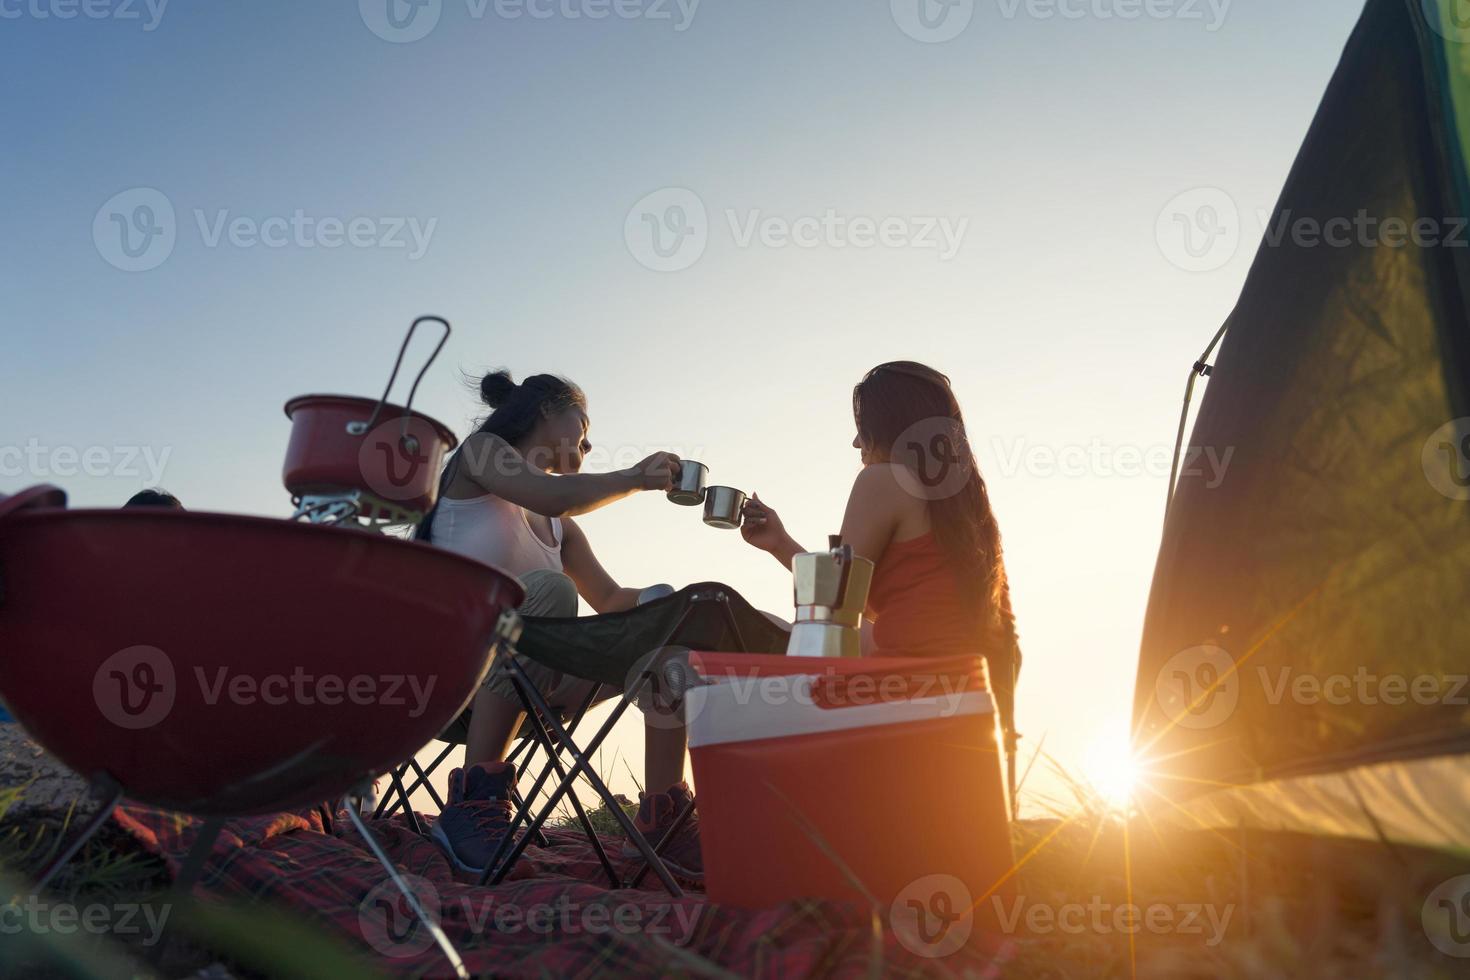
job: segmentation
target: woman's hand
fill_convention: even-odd
[[[773,553],[790,538],[778,513],[759,499],[758,495],[754,495],[745,502],[742,512],[743,519],[740,531],[745,541],[758,549]]]
[[[678,481],[681,465],[680,457],[670,452],[655,452],[633,467],[623,471],[623,474],[633,480],[638,489],[667,491],[673,488]]]

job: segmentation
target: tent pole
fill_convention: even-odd
[[[1165,512],[1166,521],[1176,488],[1180,461],[1192,399],[1197,378],[1210,376],[1213,368],[1207,363],[1229,327],[1228,319],[1219,329],[1199,359],[1191,368],[1187,384],[1176,438],[1176,442],[1168,488]]]

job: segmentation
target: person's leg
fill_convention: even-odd
[[[524,714],[519,698],[509,699],[500,691],[487,685],[478,691],[472,704],[465,747],[464,764],[466,768],[482,763],[502,760],[508,755],[514,735],[520,728]]]
[[[687,746],[687,732],[682,713],[682,692],[671,698],[670,692],[660,687],[638,699],[644,718],[645,740],[645,788],[641,794],[635,823],[641,833],[655,844],[678,825],[678,833],[664,848],[661,855],[668,868],[686,879],[701,880],[703,871],[697,814],[684,812],[693,805],[693,796],[684,778],[684,763]],[[629,859],[640,856],[631,843],[625,843],[622,854]]]
[[[504,759],[524,718],[523,706],[508,673],[497,668],[477,694],[472,707],[465,748],[465,767]],[[570,578],[559,572],[545,570],[531,572],[521,578],[527,597],[517,610],[525,616],[571,617],[577,614],[577,591]],[[518,662],[541,691],[548,694],[561,682],[558,674],[521,657]]]
[[[509,828],[515,793],[516,769],[504,761],[524,712],[511,675],[498,665],[475,697],[467,731],[465,766],[450,773],[448,803],[435,822],[431,832],[458,868],[481,873]],[[576,616],[578,595],[571,580],[558,572],[539,572],[523,577],[528,597],[518,609],[528,616]],[[548,693],[561,683],[558,673],[517,655],[516,661],[537,689]]]
[[[648,793],[660,794],[667,793],[670,788],[684,782],[684,765],[687,746],[687,730],[675,715],[672,719],[668,716],[657,717],[651,712],[645,719],[645,788]]]

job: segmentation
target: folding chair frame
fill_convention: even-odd
[[[527,795],[527,804],[520,807],[494,856],[480,877],[481,883],[499,883],[504,880],[531,841],[540,837],[544,824],[564,797],[571,799],[582,827],[595,848],[614,888],[622,887],[573,789],[577,777],[586,777],[631,843],[637,848],[644,862],[631,884],[636,885],[651,868],[671,895],[678,897],[683,893],[659,855],[692,815],[693,803],[686,805],[656,846],[648,843],[603,781],[591,768],[590,760],[628,709],[658,675],[656,668],[663,663],[656,655],[645,664],[584,750],[578,746],[556,712],[552,710],[515,658],[513,643],[499,651],[529,717],[535,719],[533,733],[537,746],[547,751],[551,759]],[[691,596],[691,605],[653,649],[653,653],[668,647],[686,625],[697,603],[716,602],[740,649],[746,646],[738,624],[729,609],[727,591],[715,589]],[[561,779],[533,818],[532,805],[554,766]],[[598,692],[594,689],[572,719],[572,727],[579,723]],[[559,753],[566,752],[574,762],[569,769],[562,767]],[[529,818],[529,828],[517,838],[516,831]]]
[[[658,657],[652,658],[623,694],[584,750],[571,737],[606,685],[595,685],[565,725],[515,659],[515,647],[520,634],[519,615],[506,613],[516,618],[513,626],[507,626],[509,641],[497,648],[496,657],[500,657],[527,714],[530,731],[515,747],[506,761],[516,765],[518,776],[524,776],[539,749],[549,757],[528,791],[515,800],[517,808],[505,837],[481,876],[480,882],[502,883],[531,841],[545,847],[544,825],[562,799],[568,799],[613,888],[637,887],[651,869],[675,898],[683,893],[659,856],[693,815],[694,803],[686,804],[666,833],[653,845],[641,834],[601,778],[591,768],[590,757],[596,753],[626,711],[657,676]],[[585,777],[643,858],[637,874],[627,884],[619,878],[574,788],[578,777]],[[445,805],[431,784],[432,774],[458,745],[450,742],[426,768],[411,758],[392,773],[392,796],[386,795],[373,816],[383,818],[403,808],[412,826],[417,823],[408,796],[420,786],[425,786],[437,807]],[[739,649],[745,649],[744,637],[730,609],[728,592],[717,587],[692,594],[689,607],[650,652],[660,651],[673,643],[700,603],[715,602]],[[538,799],[554,771],[559,781],[538,810]],[[563,763],[562,752],[572,757],[570,769]],[[404,785],[411,771],[415,778]],[[525,758],[515,762],[524,750]]]

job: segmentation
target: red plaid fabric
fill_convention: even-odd
[[[693,975],[705,972],[693,957],[741,976],[786,978],[819,975],[910,976],[998,976],[998,962],[968,949],[939,960],[920,958],[902,947],[869,910],[829,902],[799,901],[757,912],[710,905],[701,892],[674,901],[663,890],[608,890],[594,854],[581,831],[547,831],[549,847],[530,847],[507,883],[481,888],[457,875],[436,845],[396,819],[372,822],[370,827],[477,976],[524,977],[656,974],[674,969]],[[387,972],[416,977],[451,977],[454,973],[344,815],[310,811],[228,821],[195,891],[203,897],[268,903],[314,921],[368,955]],[[200,822],[128,802],[114,818],[148,850],[162,857],[176,875]],[[621,842],[607,837],[603,845],[626,876],[632,865],[617,858]]]

